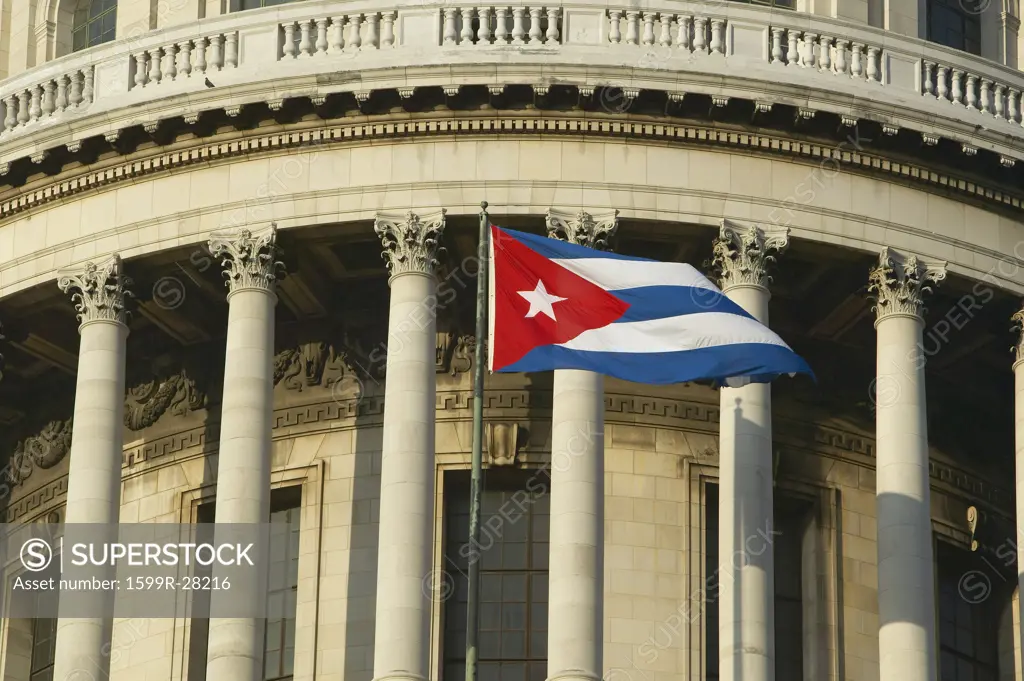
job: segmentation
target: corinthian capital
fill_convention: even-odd
[[[275,223],[268,228],[254,233],[248,229],[212,233],[209,242],[209,248],[212,255],[221,259],[229,294],[240,290],[251,289],[265,290],[273,293],[280,269],[284,266],[276,259],[279,254],[276,242],[277,231]]]
[[[382,253],[392,277],[411,272],[433,275],[438,265],[437,256],[443,254],[444,249],[439,245],[445,228],[445,208],[433,213],[422,217],[410,211],[403,215],[377,213],[373,230],[381,239],[383,248]]]
[[[548,209],[546,216],[546,224],[549,237],[600,250],[608,250],[608,240],[615,234],[618,224],[618,210],[593,215],[585,211],[581,210],[574,214],[570,212]]]
[[[133,294],[126,288],[132,284],[131,279],[123,274],[123,264],[120,256],[115,255],[107,260],[99,263],[87,263],[83,268],[63,270],[59,273],[58,286],[62,292],[70,294],[77,310],[77,318],[82,326],[93,321],[110,321],[126,325],[127,315],[125,308],[125,299]]]
[[[781,254],[788,246],[789,228],[775,228],[763,229],[755,225],[743,227],[722,220],[719,235],[714,241],[712,265],[720,281],[720,287],[724,290],[731,287],[743,285],[767,289],[772,279],[767,272],[769,265],[775,261],[775,254]]]
[[[914,256],[901,256],[887,247],[881,251],[878,264],[870,271],[868,291],[875,304],[873,309],[876,313],[876,325],[884,319],[891,316],[909,316],[922,318],[926,309],[923,303],[924,294],[932,290],[931,284],[941,282],[946,276],[946,262],[926,261]]]

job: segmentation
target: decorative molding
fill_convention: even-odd
[[[744,228],[734,225],[726,220],[722,220],[719,234],[714,243],[711,264],[723,290],[737,286],[751,286],[767,289],[771,282],[771,277],[767,274],[768,266],[776,260],[774,253],[781,254],[788,246],[789,228],[770,228],[766,230],[754,225]]]
[[[470,371],[473,365],[476,340],[473,335],[437,331],[436,358],[436,373],[447,373],[453,377],[461,373],[466,373]]]
[[[939,138],[938,136],[926,133],[921,133],[922,140],[925,145],[932,146],[936,146],[939,142]]]
[[[875,301],[872,309],[877,315],[875,326],[889,316],[910,316],[922,319],[926,309],[923,303],[924,294],[932,290],[931,283],[937,283],[946,278],[946,262],[926,261],[912,255],[905,258],[886,246],[881,252],[878,264],[869,272],[868,296]]]
[[[226,283],[230,294],[240,290],[254,289],[274,292],[276,280],[284,264],[275,259],[280,254],[276,244],[277,233],[276,224],[272,223],[269,228],[254,233],[248,229],[213,233],[209,241],[209,249],[214,258],[220,258],[227,279]]]
[[[34,512],[45,508],[67,494],[67,476],[65,475],[41,487],[22,497],[12,504],[7,505],[4,511],[4,522],[10,523],[30,515]]]
[[[308,388],[321,387],[335,392],[335,386],[347,378],[355,381],[358,389],[357,393],[361,395],[362,380],[366,377],[369,361],[364,353],[352,347],[350,343],[342,342],[310,341],[288,348],[277,353],[274,358],[274,386],[281,385],[286,389],[301,392]]]
[[[490,467],[513,466],[517,463],[517,454],[520,447],[519,437],[520,427],[518,423],[510,423],[493,422],[485,424],[484,449],[487,455],[487,462]]]
[[[103,320],[127,325],[126,299],[134,295],[127,289],[132,283],[130,278],[123,274],[123,264],[119,255],[115,255],[107,260],[97,263],[90,262],[80,269],[62,270],[58,272],[58,287],[66,294],[70,293],[77,312],[77,318],[83,327],[87,323]]]
[[[205,406],[206,396],[198,389],[195,380],[182,370],[164,379],[155,379],[141,383],[128,390],[124,412],[124,424],[130,431],[139,431],[154,425],[166,412],[176,416],[184,416]]]
[[[374,232],[381,238],[383,250],[382,254],[392,277],[411,272],[433,275],[439,263],[437,257],[443,255],[444,250],[439,244],[444,232],[446,209],[440,210],[422,218],[410,210],[403,216],[381,213],[376,214]]]
[[[30,476],[36,468],[49,469],[58,464],[70,452],[72,437],[72,419],[51,421],[36,435],[26,438],[17,444],[4,471],[4,481],[18,488]]]
[[[599,250],[609,250],[608,240],[614,236],[618,227],[618,217],[619,211],[615,210],[594,215],[582,210],[575,213],[553,209],[549,209],[546,214],[546,222],[548,237]]]

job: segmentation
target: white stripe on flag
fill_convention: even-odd
[[[715,285],[689,264],[668,262],[626,260],[610,258],[594,257],[596,258],[554,259],[552,261],[608,291],[623,290],[651,286],[683,286],[719,290]]]
[[[633,322],[614,323],[601,328],[586,331],[570,341],[559,345],[571,350],[601,352],[646,353],[672,352],[747,343],[759,343],[788,347],[780,337],[753,319],[731,313],[709,312]]]

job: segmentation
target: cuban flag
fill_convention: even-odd
[[[813,374],[808,365],[781,338],[742,309],[692,266],[608,253],[557,240],[492,226],[490,245],[489,365],[494,372],[533,372],[566,369],[587,370],[637,383],[666,384],[704,380],[735,387],[754,382],[769,382],[780,375]]]

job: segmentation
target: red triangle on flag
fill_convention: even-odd
[[[588,330],[604,327],[622,317],[629,308],[629,304],[605,290],[535,251],[497,227],[492,225],[493,303],[492,370],[499,370],[519,360],[536,347],[568,342]]]

